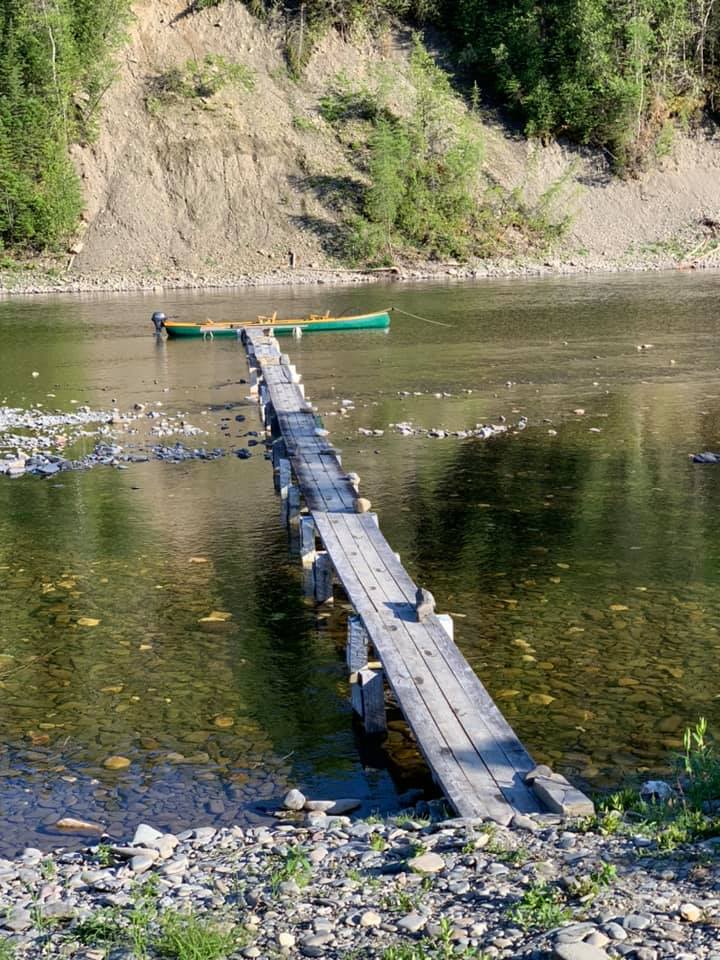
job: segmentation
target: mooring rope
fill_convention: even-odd
[[[403,314],[411,318],[417,319],[434,325],[451,328],[454,325],[447,323],[441,322],[410,313],[401,309],[396,306],[392,306],[388,309]]]

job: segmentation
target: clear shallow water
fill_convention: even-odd
[[[157,306],[182,316],[238,319],[277,307],[281,313],[369,309],[389,303],[453,325],[446,329],[395,315],[390,335],[362,332],[310,337],[287,344],[348,468],[358,472],[389,539],[414,577],[433,591],[441,609],[456,614],[456,639],[533,754],[593,788],[664,767],[685,726],[703,713],[718,730],[719,509],[720,467],[691,465],[687,453],[720,447],[720,349],[716,275],[669,274],[664,276],[337,290],[167,294],[0,301],[0,403],[72,410],[71,400],[103,408],[159,403],[209,430],[203,442],[228,445],[219,429],[222,417],[246,412],[248,423],[234,426],[229,439],[257,426],[253,406],[225,408],[245,401],[243,349],[230,341],[155,344],[147,317]],[[384,752],[368,746],[351,720],[341,651],[344,611],[320,616],[303,600],[299,567],[288,553],[268,465],[256,447],[253,459],[173,465],[154,463],[0,482],[0,853],[63,842],[51,826],[62,814],[96,820],[120,836],[142,818],[171,829],[256,815],[290,782],[316,796],[360,796],[366,811],[395,807],[399,790],[425,782],[421,764],[396,723]],[[402,438],[387,425],[410,419],[419,426],[461,430],[500,417],[529,419],[527,430],[495,441]],[[197,622],[214,609],[233,614],[227,625],[208,630]],[[132,760],[128,770],[109,772],[102,762],[113,754]],[[344,418],[336,414],[341,397],[354,399],[357,408]],[[383,437],[363,438],[357,427],[384,429]]]

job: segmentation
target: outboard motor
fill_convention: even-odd
[[[162,332],[165,320],[167,319],[166,315],[161,311],[157,311],[152,314],[151,320],[155,327],[156,335],[160,336]]]

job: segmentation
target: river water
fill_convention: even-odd
[[[286,343],[347,467],[359,473],[385,534],[417,582],[433,590],[439,610],[455,614],[456,640],[533,755],[590,789],[608,789],[626,779],[665,773],[685,727],[704,715],[718,729],[720,704],[716,665],[720,651],[720,466],[692,464],[689,453],[720,449],[720,360],[717,274],[481,282],[477,284],[57,297],[0,301],[0,404],[16,407],[128,409],[179,413],[206,432],[188,445],[242,446],[259,423],[247,395],[245,353],[236,341],[155,343],[148,317],[157,307],[185,318],[242,319],[260,312],[363,311],[390,304],[451,326],[439,326],[395,314],[391,331],[317,335]],[[120,837],[142,819],[164,828],[254,820],[292,783],[316,797],[358,796],[365,812],[394,810],[403,791],[428,788],[428,773],[397,718],[384,747],[366,742],[352,718],[342,655],[345,605],[319,613],[304,599],[299,565],[290,555],[262,446],[247,461],[230,454],[213,462],[159,462],[0,481],[0,856],[32,845],[87,842],[53,828],[59,816],[88,818]],[[459,431],[503,418],[512,426],[526,416],[528,427],[493,440],[401,436],[390,423]],[[232,615],[223,621],[199,623],[213,610]],[[108,770],[105,760],[120,756],[131,764]],[[342,398],[355,402],[347,416],[338,414]],[[385,431],[369,438],[357,428]]]

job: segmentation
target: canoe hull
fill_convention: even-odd
[[[386,310],[371,314],[343,317],[314,317],[289,321],[234,323],[219,323],[207,324],[166,321],[164,327],[169,337],[174,338],[214,338],[238,338],[244,329],[271,329],[276,336],[291,335],[296,327],[304,333],[342,331],[364,329],[387,329],[390,325],[390,316]]]

